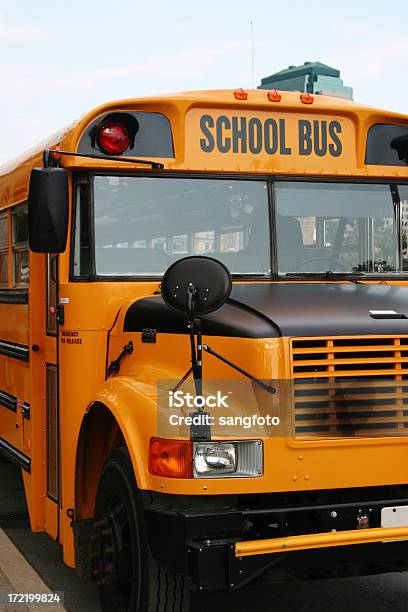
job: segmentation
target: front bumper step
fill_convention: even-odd
[[[235,557],[241,557],[295,551],[338,546],[342,546],[380,542],[388,542],[406,540],[408,539],[408,526],[404,527],[370,528],[364,529],[302,535],[249,541],[240,541],[235,544]]]
[[[294,565],[300,564],[303,568],[311,563],[313,554],[321,558],[322,563],[332,564],[338,562],[348,564],[381,563],[398,559],[405,559],[405,564],[401,569],[406,570],[408,562],[408,551],[407,547],[408,527],[367,528],[356,530],[302,535],[260,540],[244,541],[233,539],[209,539],[199,542],[190,542],[187,546],[189,574],[193,586],[201,590],[235,589],[249,582],[285,561],[294,561]]]

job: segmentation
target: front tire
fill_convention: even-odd
[[[149,549],[146,535],[142,502],[135,480],[132,464],[127,449],[119,448],[111,453],[103,469],[96,498],[96,521],[92,538],[93,575],[98,584],[102,611],[107,612],[188,612],[190,605],[190,590],[185,576],[171,572],[157,564]]]

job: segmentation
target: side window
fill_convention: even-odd
[[[13,286],[20,287],[28,286],[29,278],[28,238],[28,210],[27,203],[16,207],[12,212],[12,247],[13,269]]]
[[[282,182],[275,183],[277,222],[277,250],[279,271],[285,273],[302,272],[323,273],[328,271],[343,272],[376,272],[393,271],[397,269],[395,236],[396,232],[394,220],[394,202],[390,186],[380,184],[322,183]]]
[[[0,213],[0,287],[8,287],[8,215],[7,211]]]
[[[57,279],[58,271],[58,256],[49,254],[46,257],[46,285],[47,289],[46,300],[46,329],[47,335],[57,336],[57,317],[50,312],[50,308],[56,310],[58,302],[57,289],[58,277]]]
[[[90,244],[90,228],[89,205],[89,184],[85,181],[77,184],[76,197],[75,220],[74,230],[75,242],[73,261],[73,270],[75,276],[87,276],[90,272],[90,255],[91,251]]]
[[[54,501],[58,501],[59,493],[59,470],[58,437],[59,426],[58,411],[58,370],[56,366],[47,364],[46,369],[46,382],[47,412],[46,414],[47,424],[47,492],[49,497]]]

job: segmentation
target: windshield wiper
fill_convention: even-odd
[[[348,277],[348,273],[328,271],[324,272],[310,272],[306,273],[292,272],[285,273],[284,276],[289,278],[293,277],[297,278],[302,277],[302,280],[341,280],[355,284],[365,284],[362,281],[355,278],[355,273],[352,277]],[[363,275],[359,275],[361,279],[364,278]]]
[[[356,284],[364,284],[359,280],[354,277],[347,277],[344,273],[340,272],[327,271],[322,275],[328,280],[340,280]]]

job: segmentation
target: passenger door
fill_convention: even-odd
[[[58,347],[57,343],[58,331],[57,315],[58,293],[58,255],[39,255],[31,254],[30,311],[29,309],[30,327],[32,394],[32,424],[31,441],[33,497],[37,498],[38,494],[42,492],[41,499],[37,501],[36,507],[42,506],[42,526],[48,534],[57,540],[59,514],[58,509],[59,497],[59,444],[58,381]]]

